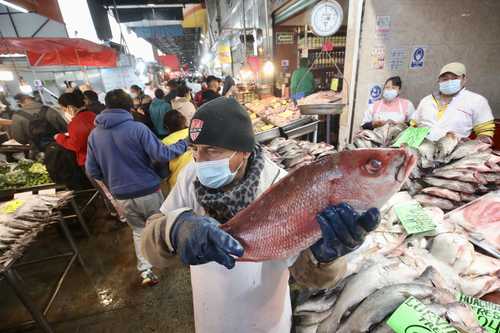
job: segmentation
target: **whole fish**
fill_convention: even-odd
[[[355,138],[353,142],[357,149],[358,148],[372,148],[373,146],[372,142],[368,140],[366,140],[362,138]]]
[[[442,179],[434,177],[424,177],[423,180],[426,183],[433,186],[445,188],[456,192],[473,193],[477,190],[477,184],[465,182],[454,180]]]
[[[482,184],[487,184],[489,181],[485,174],[483,174],[474,170],[466,169],[456,169],[452,170],[448,169],[443,170],[441,169],[435,169],[432,173],[432,175],[441,178],[449,179],[458,180],[465,182],[477,183]],[[499,175],[495,173],[494,175]],[[499,178],[500,180],[500,175]]]
[[[430,140],[426,139],[422,142],[422,144],[418,147],[419,155],[420,153],[420,158],[419,163],[422,168],[430,168],[434,166],[434,157],[436,149],[436,146],[434,142]]]
[[[436,148],[434,156],[434,160],[438,161],[439,162],[445,162],[448,155],[450,155],[457,145],[459,141],[459,140],[458,136],[454,133],[453,132],[449,132],[444,136],[437,141],[436,144]]]
[[[444,188],[436,187],[429,187],[422,189],[421,193],[428,194],[433,196],[442,198],[450,200],[457,202],[461,202],[461,198],[460,193],[455,192]]]
[[[321,323],[318,329],[318,333],[323,333],[336,332],[345,313],[351,309],[372,293],[379,289],[397,284],[408,283],[412,281],[420,275],[421,271],[417,268],[403,262],[398,258],[384,260],[359,273],[347,284],[337,300],[329,317]]]
[[[491,154],[482,152],[477,154],[476,154],[463,158],[445,166],[439,169],[442,170],[469,169],[476,170],[480,172],[488,172],[493,170],[486,164],[489,159]]]
[[[476,194],[460,193],[462,203],[463,202],[468,202],[473,201],[479,198],[481,196]]]
[[[458,329],[463,332],[470,333],[479,333],[488,332],[480,326],[474,314],[468,306],[458,302],[447,305],[446,317],[452,326]]]
[[[451,201],[447,199],[437,197],[425,194],[418,194],[414,196],[414,199],[419,202],[422,206],[434,206],[447,211],[452,210],[456,207],[455,204]]]
[[[362,130],[362,131],[358,133],[357,137],[361,138],[365,140],[370,141],[379,145],[382,145],[384,141],[384,138],[383,138],[372,130]]]
[[[471,140],[458,144],[454,151],[448,157],[445,162],[448,163],[453,160],[457,160],[467,156],[469,156],[477,152],[487,151],[490,150],[490,145],[483,142],[479,140]]]
[[[495,173],[491,172],[487,172],[489,173],[482,173],[482,175],[486,180],[487,183],[500,184],[500,173],[496,172]]]
[[[262,261],[288,258],[313,245],[321,236],[319,225],[316,221],[316,215],[330,205],[346,201],[356,210],[363,211],[373,207],[381,207],[393,194],[397,192],[410,173],[416,162],[415,157],[404,149],[359,149],[352,151],[343,151],[323,158],[293,171],[270,188],[246,208],[220,227],[239,240],[245,250],[244,255],[238,260],[247,261]]]
[[[386,287],[377,291],[364,300],[348,318],[336,332],[339,333],[357,333],[368,332],[371,327],[381,322],[385,317],[389,315],[395,310],[410,296],[412,296],[418,299],[429,298],[435,301],[446,302],[453,302],[455,297],[446,292],[425,284],[417,283],[409,283],[405,284],[400,284]]]

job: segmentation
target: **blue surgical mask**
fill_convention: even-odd
[[[398,95],[398,94],[397,90],[393,89],[384,89],[383,94],[383,98],[387,101],[391,101],[395,99]]]
[[[231,172],[229,165],[230,160],[236,153],[236,152],[228,158],[223,159],[219,160],[199,162],[195,162],[195,169],[197,177],[201,184],[206,187],[213,189],[217,189],[222,187],[232,182],[242,164],[238,168],[235,172]]]
[[[439,88],[440,92],[446,95],[453,95],[459,92],[461,88],[461,80],[459,79],[453,79],[455,80],[450,80],[442,82],[439,83]]]

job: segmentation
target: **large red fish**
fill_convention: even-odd
[[[248,261],[258,261],[282,259],[295,255],[315,243],[322,235],[315,216],[329,205],[346,202],[360,212],[372,207],[379,208],[395,193],[400,189],[416,162],[416,157],[404,149],[360,149],[352,151],[345,151],[331,155],[295,170],[265,192],[255,201],[220,227],[241,242],[245,250],[244,255],[237,260]]]

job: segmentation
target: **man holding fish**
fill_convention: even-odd
[[[429,95],[423,98],[412,118],[412,122],[419,127],[429,127],[431,130],[428,136],[430,140],[434,141],[438,140],[450,132],[454,133],[460,137],[468,137],[472,132],[482,141],[491,145],[495,127],[492,111],[486,98],[465,88],[467,80],[466,75],[466,67],[461,63],[455,62],[445,65],[441,70],[438,78],[439,92],[434,94]]]
[[[143,234],[142,248],[147,259],[156,266],[166,266],[173,255],[178,254],[183,263],[190,265],[196,332],[270,332],[277,333],[291,332],[291,309],[288,283],[290,266],[314,279],[314,274],[328,274],[328,267],[338,258],[356,249],[363,241],[367,233],[376,228],[380,219],[378,209],[369,207],[380,207],[381,201],[398,190],[408,173],[408,161],[403,150],[377,150],[377,160],[353,152],[349,163],[364,163],[350,175],[343,176],[344,169],[340,166],[336,169],[329,165],[321,166],[324,177],[317,182],[339,189],[347,199],[331,196],[327,187],[316,187],[308,183],[320,174],[317,167],[310,174],[306,166],[289,175],[268,159],[260,146],[256,144],[250,118],[241,105],[233,99],[221,97],[203,105],[195,114],[189,127],[189,139],[192,145],[194,161],[182,171],[175,186],[160,209],[162,213],[151,217]],[[372,195],[374,202],[356,191],[373,192],[367,184],[375,184],[383,192]],[[390,169],[392,182],[380,180],[380,175],[386,175]],[[357,184],[343,184],[344,178]],[[327,157],[323,164],[336,159]],[[353,207],[341,201],[353,202]],[[301,277],[301,282],[307,283],[307,278]],[[376,153],[373,149],[362,154]],[[313,188],[319,193],[310,193]],[[384,160],[384,156],[390,156],[389,160]]]

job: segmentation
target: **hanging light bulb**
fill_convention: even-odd
[[[273,62],[269,60],[267,60],[264,64],[262,69],[264,74],[264,75],[268,76],[272,76],[274,73],[275,68]]]

